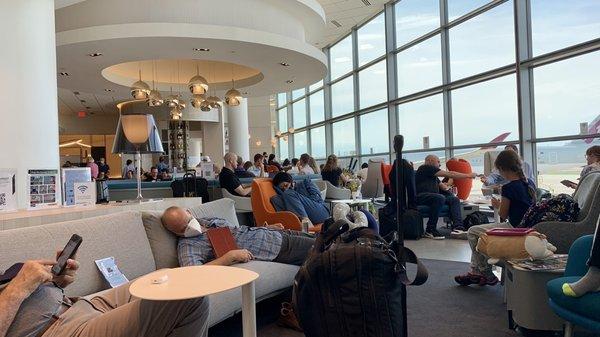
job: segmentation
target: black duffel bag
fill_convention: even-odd
[[[389,244],[381,237],[368,228],[358,228],[348,231],[348,225],[341,222],[335,223],[319,235],[311,252],[297,274],[294,283],[293,302],[295,311],[306,336],[313,337],[404,337],[403,324],[403,284],[421,285],[427,280],[427,270],[418,260],[413,252],[406,248],[402,249],[402,256],[397,256],[398,247],[397,242]],[[409,281],[402,262],[417,263],[417,275],[414,281]]]
[[[404,239],[419,240],[424,234],[423,218],[417,209],[409,208],[403,213],[402,218]],[[391,233],[397,230],[397,219],[395,205],[391,202],[384,207],[380,208],[378,212],[379,226],[379,233],[382,237],[386,237]]]

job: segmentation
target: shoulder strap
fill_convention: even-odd
[[[402,283],[406,285],[412,285],[416,286],[424,284],[428,278],[428,272],[426,268],[417,257],[413,251],[408,248],[403,247],[402,256],[399,257],[399,261],[407,263],[417,264],[417,271],[413,281],[409,280],[406,270],[402,265],[403,264],[398,263],[398,268],[401,268],[399,277]]]

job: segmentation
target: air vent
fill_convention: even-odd
[[[337,27],[338,27],[338,28],[342,26],[337,20],[332,20],[331,23]]]
[[[77,96],[78,95],[80,95],[80,92],[76,91],[74,91],[73,94]]]
[[[369,0],[361,0],[365,5],[366,6],[370,6],[372,5]]]
[[[60,72],[59,75],[62,76],[70,76],[69,73],[65,72]]]
[[[80,100],[81,103],[86,103],[86,101],[84,100]]]

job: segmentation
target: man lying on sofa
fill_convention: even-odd
[[[63,293],[63,289],[74,281],[80,264],[74,259],[68,259],[65,272],[57,276],[50,272],[52,266],[58,262],[54,260],[36,260],[26,261],[4,289],[0,285],[0,337],[66,337],[77,336],[100,337],[161,336],[207,336],[209,307],[207,298],[201,298],[178,301],[149,301],[133,298],[129,293],[129,283],[107,291],[90,299],[69,299]]]
[[[165,210],[162,217],[162,222],[166,229],[178,236],[178,250],[179,262],[181,266],[186,266],[206,264],[223,265],[227,266],[238,263],[244,263],[252,260],[277,262],[286,264],[301,265],[306,258],[315,240],[312,235],[296,231],[286,230],[280,225],[270,225],[266,227],[249,227],[245,226],[233,227],[225,220],[217,218],[196,219],[189,210],[174,206]],[[212,228],[228,227],[239,249],[230,251],[220,257],[216,258],[210,241],[205,233]]]

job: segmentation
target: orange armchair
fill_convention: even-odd
[[[266,223],[271,224],[281,223],[286,229],[301,231],[301,221],[293,212],[285,211],[277,212],[273,206],[270,200],[272,196],[276,195],[276,192],[273,187],[272,179],[268,178],[264,178],[260,179],[254,179],[252,183],[251,203],[254,216],[257,226],[262,226]],[[312,232],[318,232],[321,228],[320,224],[308,229]]]
[[[446,162],[447,170],[468,174],[472,173],[472,169],[471,164],[467,161],[463,159],[452,159]],[[469,198],[473,183],[473,179],[454,179],[454,184],[457,188],[458,192],[458,198],[462,200],[466,200]]]

